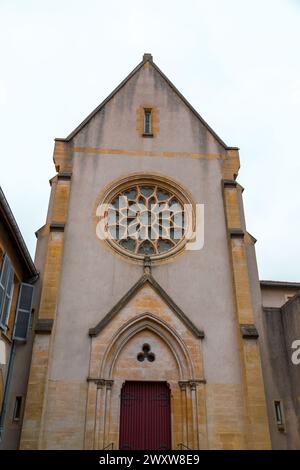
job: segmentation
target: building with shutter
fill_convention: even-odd
[[[0,187],[0,411],[0,449],[18,449],[20,436],[30,364],[33,337],[32,322],[33,324],[32,309],[34,285],[37,280],[38,275],[15,219],[3,192]]]
[[[40,300],[21,440],[21,449],[264,449],[280,446],[273,435],[283,430],[278,427],[282,403],[275,393],[271,375],[267,377],[264,372],[269,366],[268,351],[260,346],[264,328],[261,290],[269,287],[260,285],[256,264],[254,238],[247,232],[243,209],[242,188],[237,181],[240,163],[238,149],[225,144],[188,102],[155,64],[150,54],[145,54],[142,61],[129,75],[68,137],[55,139],[54,158],[56,174],[51,181],[51,193],[46,223],[38,232],[36,263],[42,279],[37,296]],[[287,286],[287,292],[295,293],[297,286]],[[266,306],[275,295],[266,293]],[[293,423],[285,432],[293,433]]]

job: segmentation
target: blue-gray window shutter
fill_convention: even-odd
[[[12,266],[10,261],[7,255],[4,256],[4,258],[0,278],[0,325],[2,328],[6,328],[12,296],[13,284],[14,274]]]
[[[26,341],[28,332],[31,314],[32,307],[33,293],[34,288],[33,285],[22,283],[20,287],[19,295],[14,327],[13,336],[13,340]]]

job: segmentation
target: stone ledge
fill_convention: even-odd
[[[53,320],[51,319],[42,319],[38,320],[36,325],[35,328],[35,333],[42,334],[51,334],[53,325]]]
[[[223,179],[222,181],[224,188],[227,187],[235,187],[237,186],[237,182],[235,180]]]
[[[151,138],[155,136],[151,133],[152,134],[148,133],[144,133],[143,132],[142,137],[146,137]]]
[[[50,224],[50,231],[63,232],[65,227],[65,224],[63,223],[58,222],[54,222]]]
[[[243,230],[238,228],[231,228],[233,229],[229,229],[229,234],[231,238],[244,238],[244,234],[245,235]]]
[[[258,332],[254,324],[244,324],[244,325],[240,325],[240,330],[243,338],[248,339],[257,339],[259,336]]]
[[[58,181],[59,180],[71,180],[72,174],[71,172],[61,172],[57,174]]]

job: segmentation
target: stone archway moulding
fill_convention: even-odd
[[[99,379],[104,378],[109,380],[113,380],[113,376],[114,366],[119,355],[126,344],[130,339],[138,333],[144,330],[148,330],[152,331],[156,334],[166,343],[173,354],[176,361],[179,372],[179,381],[190,380],[194,377],[194,368],[188,351],[184,343],[174,329],[161,319],[148,312],[146,312],[125,323],[115,334],[103,357],[99,371]]]
[[[115,376],[115,366],[125,347],[134,337],[144,331],[152,332],[165,344],[172,354],[177,367],[177,373],[174,369],[174,376],[170,384],[172,400],[172,448],[176,448],[180,443],[192,449],[200,448],[200,442],[204,449],[206,445],[205,381],[202,375],[202,367],[198,367],[202,361],[199,337],[190,333],[188,345],[173,326],[157,316],[149,312],[145,312],[128,320],[113,333],[105,349],[98,349],[104,339],[105,329],[96,336],[92,336],[92,345],[90,371],[95,373],[89,376],[85,439],[85,449],[103,449],[110,445],[117,449],[118,445],[120,402],[120,393],[123,382],[119,377]],[[199,351],[198,361],[194,362],[195,348]],[[128,380],[132,380],[130,370],[128,370]]]

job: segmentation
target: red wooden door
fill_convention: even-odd
[[[124,450],[167,450],[171,449],[171,427],[170,404],[170,390],[166,382],[139,382],[129,381],[124,384],[121,391],[120,437],[119,449]]]

